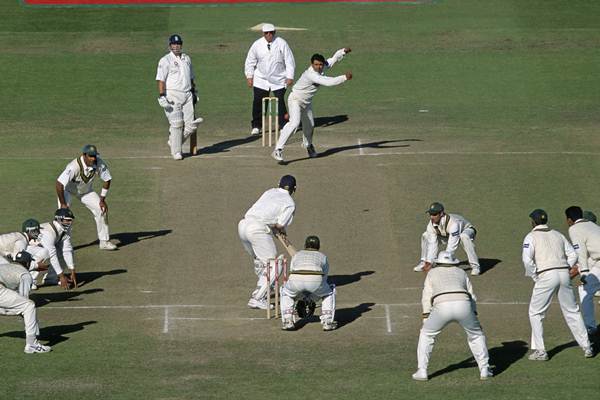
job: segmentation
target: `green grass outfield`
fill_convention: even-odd
[[[0,317],[2,398],[13,399],[306,399],[381,399],[400,398],[449,399],[543,399],[590,398],[598,394],[599,357],[587,361],[573,342],[555,303],[546,319],[546,345],[553,358],[546,364],[526,360],[530,330],[526,311],[532,284],[520,264],[520,244],[529,229],[528,212],[540,206],[549,212],[551,225],[566,233],[563,210],[572,203],[599,212],[600,129],[600,3],[589,1],[439,1],[420,4],[318,4],[128,8],[25,8],[16,0],[0,3],[0,71],[3,77],[0,99],[0,231],[16,230],[28,216],[48,221],[55,208],[54,179],[87,142],[96,144],[115,178],[108,198],[112,236],[121,248],[113,253],[98,251],[92,217],[79,203],[74,204],[76,260],[83,286],[71,292],[45,287],[35,293],[44,339],[55,347],[50,355],[23,355],[22,320],[12,317]],[[278,321],[266,321],[264,313],[245,308],[255,277],[237,236],[237,222],[255,199],[287,172],[298,178],[297,213],[288,235],[297,247],[308,234],[318,234],[331,264],[332,277],[338,284],[339,330],[325,334],[315,322],[296,332],[281,332]],[[411,272],[419,256],[419,237],[427,221],[424,211],[432,200],[441,200],[449,211],[463,214],[478,227],[477,250],[487,270],[473,281],[496,375],[490,382],[480,382],[463,333],[453,325],[440,335],[430,366],[430,382],[413,382],[420,317],[420,291],[424,275]],[[308,161],[296,138],[284,153],[290,164],[279,167],[257,141],[248,140],[251,94],[241,73],[246,51],[257,35],[248,28],[263,21],[308,30],[281,32],[295,51],[298,77],[315,51],[328,55],[347,45],[354,50],[332,73],[354,72],[355,79],[337,88],[321,88],[313,105],[320,123],[337,122],[316,129],[315,144],[324,157]],[[200,156],[175,163],[168,157],[165,117],[156,102],[155,66],[171,33],[179,32],[194,63],[201,97],[199,113],[206,119],[199,132]]]

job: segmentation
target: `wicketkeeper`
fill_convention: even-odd
[[[310,301],[322,300],[320,320],[324,331],[330,331],[337,328],[337,323],[334,319],[335,315],[335,285],[328,283],[327,279],[329,270],[328,258],[320,251],[320,239],[316,236],[307,236],[305,243],[305,249],[298,252],[293,256],[290,265],[289,279],[281,289],[280,307],[282,318],[282,330],[294,330],[294,302],[300,298]]]

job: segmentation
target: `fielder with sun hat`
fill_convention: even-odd
[[[467,334],[469,346],[479,368],[481,380],[485,380],[493,376],[489,368],[489,357],[486,343],[486,339],[477,316],[476,307],[476,298],[470,281],[465,271],[458,267],[459,261],[450,252],[441,251],[435,261],[435,268],[431,268],[431,264],[426,265],[424,269],[427,273],[422,294],[422,302],[424,323],[421,330],[417,349],[418,369],[412,376],[414,380],[428,381],[427,369],[436,337],[449,322],[458,322]]]

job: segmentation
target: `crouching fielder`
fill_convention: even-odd
[[[338,323],[334,320],[335,312],[335,285],[327,283],[327,279],[329,268],[327,257],[319,251],[321,242],[317,236],[307,236],[305,243],[305,249],[296,253],[291,260],[289,278],[281,290],[280,306],[282,318],[282,330],[295,330],[293,316],[295,299],[306,293],[315,300],[322,299],[322,311],[320,319],[324,331],[330,331],[336,329]]]
[[[37,335],[39,335],[39,327],[37,319],[35,303],[28,298],[30,289],[32,282],[32,278],[27,269],[32,261],[31,255],[24,251],[16,254],[14,263],[4,264],[0,265],[0,315],[22,315],[24,321],[26,337],[26,345],[23,352],[30,354],[35,353],[45,353],[51,351],[51,347],[40,344],[37,339]]]
[[[476,299],[469,279],[464,271],[455,265],[459,264],[459,260],[454,258],[451,253],[442,250],[435,262],[437,266],[431,270],[429,265],[424,268],[428,271],[422,294],[422,302],[424,321],[420,334],[417,350],[418,370],[412,375],[413,379],[423,381],[429,380],[427,370],[436,337],[449,322],[458,322],[467,333],[468,344],[480,370],[480,379],[485,380],[493,376],[489,368],[489,359],[485,336],[482,329],[476,313]]]

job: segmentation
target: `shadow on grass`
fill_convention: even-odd
[[[244,138],[228,140],[216,143],[206,147],[199,149],[196,155],[197,156],[227,152],[232,148],[253,142],[261,139],[261,135],[252,135]]]
[[[345,326],[353,322],[359,318],[365,313],[371,311],[375,303],[369,302],[371,303],[362,303],[356,306],[357,307],[344,308],[336,310],[335,318],[338,323],[338,330]]]
[[[386,140],[357,144],[329,148],[322,152],[318,153],[317,158],[324,158],[340,152],[369,148],[376,149],[390,149],[395,148],[410,147],[410,144],[400,144],[392,145],[393,143],[414,142],[423,141],[420,139],[400,139],[398,140]],[[281,165],[287,165],[299,161],[310,159],[310,157],[302,157],[302,158],[285,161],[278,163]]]
[[[523,341],[517,340],[518,341],[507,342],[503,342],[501,346],[495,347],[488,350],[490,358],[490,365],[492,365],[492,371],[496,376],[499,375],[509,368],[515,362],[524,357],[528,350],[527,344]],[[432,378],[446,374],[459,369],[468,368],[475,368],[479,374],[479,372],[477,364],[473,357],[468,358],[455,364],[453,364],[431,374],[429,377]]]
[[[572,341],[555,347],[547,352],[548,354],[548,358],[550,359],[552,358],[562,351],[572,347],[578,347],[578,345],[576,341]]]
[[[349,275],[328,275],[328,282],[336,285],[337,286],[342,286],[357,282],[361,280],[363,276],[367,276],[371,275],[375,273],[374,271],[362,271]]]
[[[97,321],[87,321],[69,325],[59,325],[41,328],[39,338],[40,340],[47,341],[47,345],[52,346],[65,341],[66,341],[70,338],[66,335],[83,330],[85,326],[97,323]],[[0,337],[25,338],[25,331],[12,331],[0,334]]]
[[[81,287],[90,283],[104,276],[109,275],[116,275],[125,273],[128,271],[125,269],[115,269],[110,271],[86,272],[78,272],[77,275],[78,286]]]
[[[481,258],[479,259],[480,267],[480,275],[492,269],[503,260],[498,259],[488,258]],[[463,268],[466,270],[471,270],[470,264],[469,264],[468,260],[463,260],[457,265],[462,266],[466,266],[469,268]]]
[[[77,291],[77,289],[69,291],[62,291],[50,293],[30,293],[30,299],[33,300],[37,307],[42,307],[50,303],[65,302],[77,301],[81,300],[79,296],[98,293],[105,290],[101,288],[97,288],[95,289],[89,289],[82,291]],[[60,291],[61,289],[57,287]]]
[[[170,229],[163,229],[165,230],[149,231],[127,232],[118,233],[111,235],[111,239],[115,239],[119,241],[116,247],[120,248],[128,245],[134,243],[144,240],[152,239],[158,237],[164,236],[169,234],[173,231]],[[78,250],[84,248],[94,245],[98,245],[98,239],[83,245],[74,246],[74,250]]]

